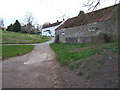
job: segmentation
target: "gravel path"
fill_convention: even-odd
[[[53,52],[49,46],[49,44],[53,42],[54,40],[53,38],[51,41],[40,44],[37,44],[32,52],[29,53],[22,56],[18,56],[16,57],[10,58],[2,62],[2,87],[5,88],[46,88],[63,87],[61,85],[62,80],[58,74],[57,68],[60,66],[58,64],[55,60],[55,53]]]

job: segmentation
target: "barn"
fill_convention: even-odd
[[[63,23],[65,24],[60,25],[55,31],[55,37],[56,35],[55,42],[58,43],[100,43],[115,42],[119,40],[118,36],[118,32],[119,30],[118,26],[120,26],[118,22],[119,19],[117,18],[120,18],[120,4],[118,4],[113,6],[112,6],[101,9],[78,16],[71,18],[70,18]]]

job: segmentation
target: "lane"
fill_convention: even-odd
[[[59,81],[57,79],[56,72],[55,68],[57,64],[54,63],[55,58],[55,54],[48,45],[54,41],[54,38],[52,38],[51,41],[36,45],[33,51],[25,55],[21,56],[14,57],[9,59],[2,62],[2,84],[3,88],[49,88],[60,87],[59,85]]]

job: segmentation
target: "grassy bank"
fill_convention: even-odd
[[[119,52],[117,46],[118,48],[118,44],[116,43],[109,43],[107,44],[100,44],[102,45],[98,44],[100,45],[90,44],[52,44],[50,45],[51,47],[55,52],[57,56],[57,60],[63,65],[69,65],[71,62],[78,61],[78,62],[72,65],[70,65],[70,68],[73,69],[79,67],[82,63],[82,62],[88,58],[89,58],[97,54],[98,54],[103,51],[103,49],[107,48],[114,52]]]
[[[32,50],[34,47],[34,45],[5,45],[1,46],[2,48],[2,54],[3,58],[14,57],[12,56],[22,55],[27,53],[31,51],[32,51]]]
[[[2,40],[0,40],[0,43],[40,43],[45,42],[50,40],[50,38],[48,37],[37,35],[27,34],[12,32],[8,31],[4,31],[0,30],[0,33],[2,33]]]
[[[92,45],[84,44],[51,44],[52,49],[54,50],[57,55],[57,59],[61,64],[66,65],[73,61],[78,60],[82,60],[97,53],[101,51],[101,49],[98,49],[94,48],[96,49],[89,48],[75,52],[72,52],[72,50],[79,48],[84,48]]]
[[[110,88],[118,87],[118,54],[120,54],[120,51],[118,50],[118,46],[120,46],[120,43],[107,43],[105,44],[69,44],[52,44],[50,45],[55,52],[56,53],[56,57],[60,64],[61,64],[60,69],[62,71],[61,74],[64,80],[69,81],[68,84],[72,82],[71,86],[76,84],[76,86],[79,85],[84,82],[83,80],[85,80],[85,83],[88,81],[88,82],[88,86],[90,81],[91,88],[101,87]],[[87,85],[87,84],[85,84],[85,86]]]
[[[0,56],[2,56],[2,46],[0,44]]]

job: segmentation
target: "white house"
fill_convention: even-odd
[[[62,23],[62,21],[59,22],[58,20],[57,22],[43,26],[42,29],[42,36],[47,36],[54,37],[55,35],[55,29],[61,25]]]

